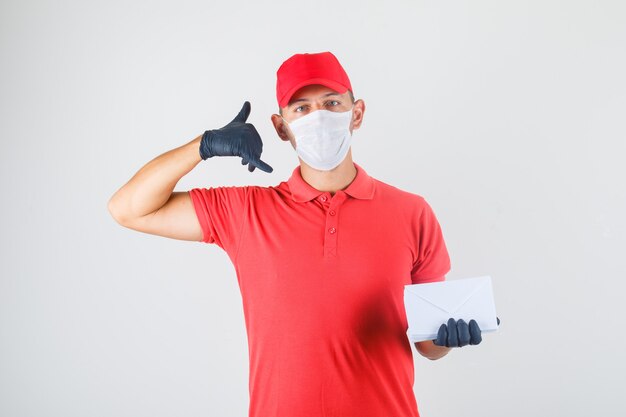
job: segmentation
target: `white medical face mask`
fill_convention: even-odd
[[[320,110],[314,111],[289,123],[285,121],[289,126],[295,138],[296,146],[296,151],[300,158],[312,167],[318,170],[327,171],[333,169],[343,161],[350,147],[352,136],[349,130],[353,112],[353,107],[349,110],[344,112],[335,112],[327,110]]]

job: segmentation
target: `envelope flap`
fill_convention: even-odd
[[[455,312],[467,302],[477,292],[485,286],[489,284],[489,280],[484,278],[478,278],[476,279],[465,279],[424,284],[410,285],[405,287],[406,291],[426,301],[436,307],[446,312],[451,314]],[[455,291],[450,291],[452,285]]]

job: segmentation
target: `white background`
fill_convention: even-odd
[[[429,361],[414,351],[416,379],[414,389],[422,416],[624,416],[623,394],[626,370],[624,329],[626,174],[626,7],[623,1],[325,1],[310,2],[144,1],[1,1],[0,6],[0,159],[2,202],[0,209],[0,415],[7,417],[54,416],[247,416],[248,399],[248,351],[240,294],[231,260],[218,246],[168,239],[122,228],[107,213],[108,198],[149,160],[233,119],[246,99],[253,105],[250,119],[264,139],[263,159],[274,167],[274,173],[250,172],[233,157],[204,161],[178,183],[176,191],[219,185],[275,185],[287,179],[299,161],[290,143],[279,140],[269,120],[276,111],[275,71],[292,53],[333,51],[349,74],[356,97],[366,100],[365,121],[353,139],[353,157],[371,176],[427,198],[439,218],[453,263],[448,279],[492,275],[501,331],[486,335],[480,345],[457,348],[439,361]]]

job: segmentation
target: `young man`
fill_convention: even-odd
[[[251,172],[258,168],[269,173],[273,169],[261,159],[262,141],[253,125],[246,123],[251,107],[247,101],[236,118],[223,128],[206,131],[203,135],[150,161],[110,199],[109,209],[114,218],[124,227],[171,238],[217,244],[227,253],[234,265],[242,296],[250,356],[250,417],[299,416],[419,417],[413,390],[414,370],[402,294],[406,284],[443,281],[451,265],[438,220],[424,198],[378,181],[352,160],[351,143],[353,131],[361,126],[366,108],[363,99],[355,100],[348,76],[333,53],[325,53],[297,54],[285,61],[277,71],[277,97],[280,113],[270,116],[279,138],[292,144],[300,162],[289,179],[274,186],[227,186],[191,189],[187,192],[172,192],[178,181],[201,161],[216,156],[239,156]],[[437,340],[414,343],[418,352],[432,361],[443,357],[451,348],[480,343],[480,330],[475,321],[451,320],[441,326]]]

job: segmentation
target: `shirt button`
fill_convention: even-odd
[[[336,231],[337,230],[333,227],[329,229],[329,232],[332,234],[334,234]]]
[[[330,210],[329,213],[329,214],[334,216],[335,215],[335,211],[334,210]]]
[[[324,202],[327,200],[327,197],[325,196],[321,196],[320,199],[323,203]]]

